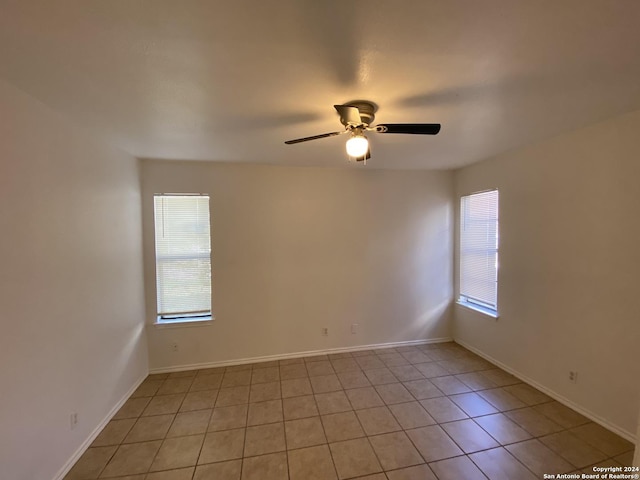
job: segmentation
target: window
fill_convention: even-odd
[[[497,317],[497,282],[498,260],[498,190],[492,190],[461,197],[460,234],[460,294],[459,303],[492,315]]]
[[[157,299],[157,323],[164,323],[211,320],[211,257],[209,207],[209,197],[202,195],[155,195],[154,200],[155,223],[156,271]]]

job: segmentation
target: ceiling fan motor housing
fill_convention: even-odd
[[[375,118],[375,114],[377,107],[374,103],[367,101],[353,101],[344,105],[349,106],[356,107],[360,114],[361,119],[364,124],[368,126],[372,124]]]

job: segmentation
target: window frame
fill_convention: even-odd
[[[200,326],[211,324],[215,317],[213,313],[213,268],[211,255],[212,251],[211,244],[212,240],[211,229],[211,195],[204,193],[153,193],[153,218],[154,260],[155,294],[154,302],[155,308],[155,318],[154,325],[159,327]],[[156,199],[163,197],[206,197],[208,201],[207,205],[209,221],[209,273],[211,280],[209,310],[205,311],[186,314],[181,313],[160,315],[159,310],[158,265],[157,233],[156,228]]]
[[[499,293],[498,289],[499,285],[499,266],[500,244],[500,221],[499,217],[500,203],[499,188],[492,188],[486,190],[478,191],[460,196],[459,211],[459,219],[458,226],[459,230],[458,241],[459,252],[458,271],[458,298],[455,302],[459,305],[497,319],[499,316],[498,308],[499,304]],[[496,238],[495,257],[496,269],[495,271],[496,295],[495,307],[488,303],[462,293],[463,275],[462,269],[463,261],[462,242],[464,232],[463,225],[465,221],[464,206],[465,199],[477,195],[489,193],[490,192],[496,192],[497,196],[495,217],[496,219]]]

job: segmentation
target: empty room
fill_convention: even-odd
[[[0,480],[433,480],[640,479],[640,455],[635,448],[640,430],[640,317],[634,300],[640,293],[640,3],[634,0],[323,1],[195,0],[0,0],[0,306]]]

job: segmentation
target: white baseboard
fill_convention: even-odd
[[[421,345],[435,343],[451,342],[453,339],[448,337],[434,339],[406,341],[344,347],[326,349],[265,356],[253,357],[221,361],[165,367],[154,368],[150,369],[150,374],[161,373],[167,373],[199,369],[239,365],[251,363],[257,363],[278,360],[283,360],[292,358],[313,356],[338,353],[345,353],[359,351],[397,347]]]
[[[525,375],[519,372],[461,340],[454,339],[455,342],[518,378],[524,382],[536,388],[559,402],[581,414],[598,424],[635,444],[636,444],[636,438],[635,433],[630,432],[614,424],[585,408],[581,406]]]
[[[133,386],[128,390],[118,402],[95,428],[59,471],[54,478],[54,480],[63,480],[64,476],[68,473],[82,455],[89,447],[102,430],[145,379],[148,375],[145,374],[135,382]]]

